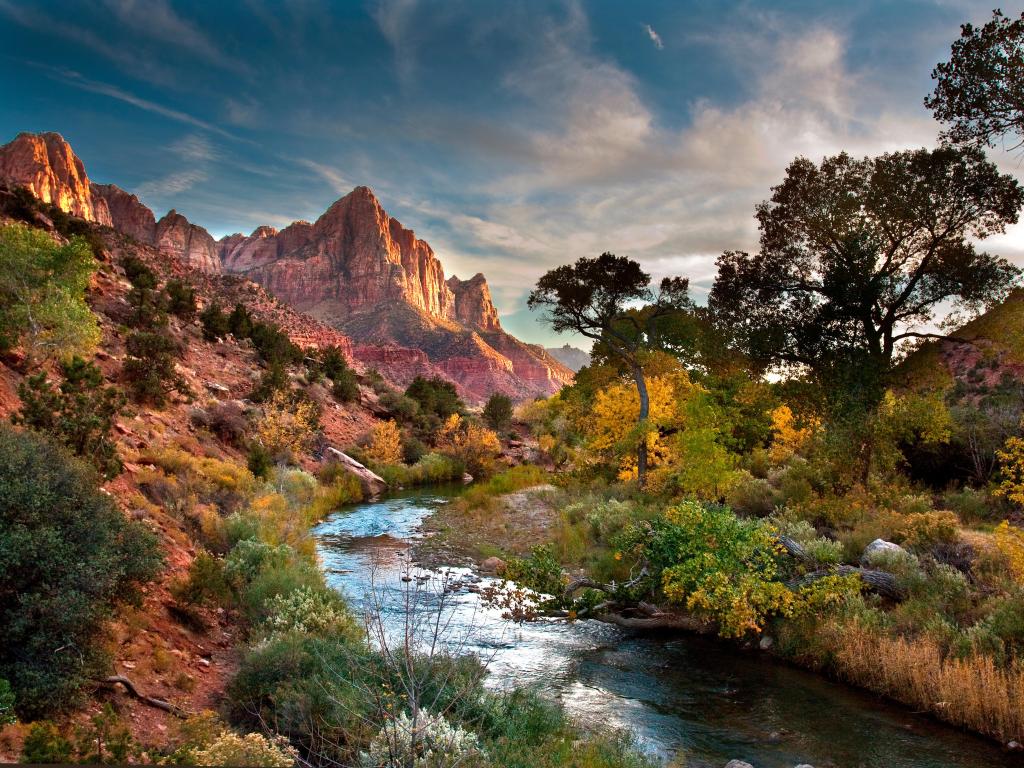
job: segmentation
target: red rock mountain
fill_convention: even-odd
[[[90,181],[83,164],[60,134],[48,132],[40,134],[22,133],[9,143],[0,147],[0,179],[12,185],[26,187],[39,199],[57,206],[66,212],[99,224],[109,226],[148,245],[156,245],[161,251],[181,259],[194,268],[207,272],[221,272],[215,241],[204,228],[189,223],[187,219],[173,211],[157,222],[152,211],[140,202],[137,197],[111,184],[97,184]]]
[[[572,372],[539,346],[523,343],[503,330],[485,278],[481,273],[465,281],[453,276],[446,279],[442,264],[428,244],[387,214],[369,187],[358,187],[329,207],[314,223],[297,221],[280,231],[263,225],[249,235],[235,234],[215,242],[207,231],[173,210],[159,220],[136,196],[111,184],[94,184],[68,143],[58,133],[21,134],[0,149],[0,181],[30,189],[37,197],[81,218],[105,225],[205,273],[232,272],[254,281],[285,303],[345,333],[358,343],[351,347],[354,358],[401,383],[415,375],[441,375],[457,383],[468,400],[479,401],[498,391],[519,399],[550,394],[572,379]]]
[[[285,302],[347,333],[350,337],[373,347],[396,345],[420,351],[476,400],[498,390],[518,398],[550,394],[572,379],[572,373],[540,347],[523,343],[503,330],[485,278],[481,273],[465,281],[453,276],[445,280],[442,264],[428,244],[387,214],[369,187],[358,187],[330,207],[315,223],[298,221],[279,232],[270,227],[260,227],[248,236],[234,234],[219,241],[223,269],[245,275]],[[377,364],[381,355],[358,347],[355,354],[369,365]]]

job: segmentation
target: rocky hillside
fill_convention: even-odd
[[[289,305],[360,341],[360,345],[348,345],[356,359],[402,385],[417,375],[439,376],[455,382],[469,401],[481,401],[497,390],[518,399],[550,394],[572,379],[572,372],[542,348],[522,342],[503,331],[484,276],[480,273],[468,280],[445,276],[443,266],[428,244],[387,214],[369,187],[358,187],[335,203],[314,223],[298,221],[280,231],[263,225],[249,235],[235,234],[215,241],[207,231],[172,209],[159,220],[136,196],[112,184],[97,184],[88,178],[84,165],[58,133],[21,134],[0,149],[0,183],[26,187],[38,198],[76,216],[117,231],[201,274],[235,273],[253,281]]]

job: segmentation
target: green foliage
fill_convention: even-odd
[[[74,746],[70,739],[64,736],[59,728],[53,723],[49,721],[39,721],[31,725],[22,747],[21,761],[27,764],[64,764],[71,763],[74,752]]]
[[[462,463],[448,456],[433,452],[424,455],[414,465],[395,464],[378,467],[380,476],[385,480],[390,488],[407,487],[445,483],[460,480],[466,470]]]
[[[111,437],[112,428],[126,401],[122,391],[112,386],[104,386],[103,374],[96,365],[76,357],[59,365],[63,379],[58,388],[54,388],[43,371],[29,377],[17,387],[23,408],[11,418],[13,422],[46,435],[91,463],[108,479],[120,473],[121,465],[115,444]]]
[[[206,340],[212,342],[221,339],[230,332],[230,328],[227,317],[220,306],[217,302],[211,302],[200,314],[200,320],[202,327],[203,335]]]
[[[528,558],[510,558],[506,563],[505,577],[541,594],[560,596],[566,584],[566,578],[561,565],[555,557],[551,545],[540,545],[532,548]]]
[[[153,577],[161,565],[156,538],[141,524],[127,521],[110,497],[96,489],[94,473],[39,436],[0,427],[0,594],[18,598],[0,600],[0,623],[4,628],[4,643],[0,644],[0,675],[10,681],[16,694],[19,716],[37,716],[71,704],[81,686],[102,667],[106,659],[102,644],[102,627],[115,601],[132,596],[134,588]]]
[[[156,273],[140,258],[132,254],[128,254],[122,258],[121,265],[127,279],[133,288],[145,290],[156,290],[158,283],[158,279]]]
[[[167,308],[170,313],[185,320],[193,319],[197,310],[196,293],[195,288],[182,280],[172,279],[167,282],[164,289],[167,296]]]
[[[340,402],[345,403],[357,401],[359,397],[359,390],[357,378],[355,372],[348,368],[343,371],[338,373],[333,378],[332,389],[331,389],[333,397]]]
[[[227,319],[228,329],[236,338],[241,339],[249,338],[252,334],[255,322],[245,305],[241,303],[237,303],[230,314]]]
[[[171,585],[172,596],[179,602],[190,606],[201,605],[227,605],[231,596],[231,588],[225,576],[223,561],[202,549],[193,560],[189,567],[188,573],[184,580]]]
[[[464,414],[465,406],[458,395],[455,385],[449,381],[438,378],[427,379],[417,376],[405,391],[405,396],[416,402],[423,413],[432,414],[442,419],[454,414]]]
[[[85,292],[97,264],[87,244],[78,238],[61,247],[47,233],[19,224],[2,224],[0,228],[0,351],[22,344],[30,363],[36,364],[49,359],[60,359],[71,355],[89,353],[100,340],[99,325],[85,301]]]
[[[263,478],[267,478],[274,464],[272,455],[268,449],[260,443],[254,442],[250,447],[247,454],[247,467],[254,477]]]
[[[0,727],[13,723],[17,720],[14,713],[15,707],[15,696],[11,688],[10,684],[6,679],[0,678]]]
[[[290,387],[291,382],[284,364],[277,361],[268,365],[261,373],[259,381],[250,394],[250,399],[258,403],[263,403],[272,399],[276,393],[287,391]]]
[[[504,432],[510,427],[513,414],[513,407],[511,399],[502,393],[493,393],[485,405],[483,412],[483,419],[490,428],[498,432]]]
[[[163,329],[148,331],[137,331],[128,336],[126,343],[127,356],[122,371],[129,393],[136,402],[159,407],[165,405],[172,391],[187,396],[191,395],[191,391],[184,379],[176,370],[175,358],[181,353],[180,345]]]

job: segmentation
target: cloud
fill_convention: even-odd
[[[173,173],[141,183],[133,191],[141,198],[153,197],[161,198],[186,191],[207,179],[209,175],[203,170],[197,168]]]
[[[294,160],[298,165],[302,166],[311,171],[322,179],[328,182],[332,190],[336,193],[344,195],[351,191],[356,185],[350,181],[338,171],[329,165],[308,159],[302,158],[298,158]]]
[[[662,39],[655,29],[649,24],[644,24],[642,25],[654,47],[659,50],[663,50],[664,46]]]
[[[222,44],[211,39],[193,23],[179,16],[165,0],[107,0],[106,5],[116,20],[134,34],[150,38],[182,50],[206,62],[237,73],[247,73],[249,68],[244,61],[231,57],[224,52]]]
[[[416,24],[417,0],[380,0],[374,9],[372,14],[382,34],[392,48],[396,71],[400,80],[407,82],[412,80],[415,74],[417,54],[417,45],[415,37]]]

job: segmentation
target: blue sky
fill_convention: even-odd
[[[166,0],[26,3],[0,0],[0,143],[23,131],[57,130],[71,142],[93,179],[133,190],[159,215],[173,206],[217,236],[314,217],[359,183],[373,187],[389,212],[432,244],[450,274],[486,273],[506,327],[528,341],[556,342],[525,308],[525,295],[540,274],[559,263],[608,250],[638,258],[654,275],[688,274],[698,300],[704,297],[719,252],[756,245],[753,205],[768,196],[793,156],[821,157],[844,149],[859,155],[934,144],[938,128],[922,105],[934,64],[945,58],[962,22],[986,20],[994,0],[911,2],[560,2],[382,0],[378,2],[190,2]],[[986,247],[1024,262],[1024,233],[1018,227]],[[1020,159],[998,151],[992,157],[1020,177]]]

